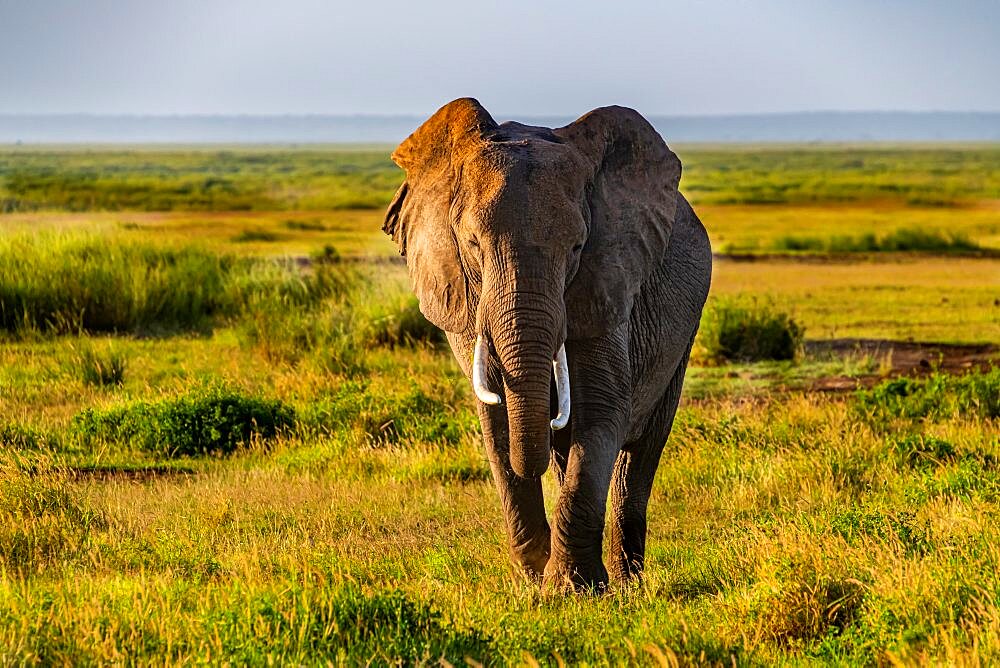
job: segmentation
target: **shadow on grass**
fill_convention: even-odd
[[[108,464],[86,464],[65,467],[66,472],[70,478],[78,480],[97,480],[101,481],[124,480],[144,482],[156,479],[189,476],[199,473],[198,469],[187,466],[154,464],[148,465]]]

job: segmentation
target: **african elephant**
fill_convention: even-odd
[[[658,462],[675,415],[689,354],[710,284],[712,256],[706,232],[687,201],[677,192],[682,165],[650,124],[634,110],[611,106],[597,109],[557,130],[509,122],[498,125],[476,100],[463,97],[444,106],[399,145],[391,157],[407,174],[388,209],[383,229],[399,246],[423,315],[446,332],[452,351],[475,389],[486,450],[505,515],[512,559],[548,589],[600,590],[608,585],[608,572],[601,557],[608,493],[611,497],[611,555],[613,575],[624,581],[640,576],[644,563],[647,507]],[[544,506],[541,477],[552,459],[560,489],[550,530]]]

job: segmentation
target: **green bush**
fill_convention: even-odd
[[[328,231],[329,227],[319,220],[307,220],[289,219],[282,222],[287,229],[299,231]]]
[[[896,417],[914,419],[959,416],[976,416],[991,419],[1000,418],[1000,366],[985,372],[975,372],[958,376],[938,372],[922,379],[906,377],[887,380],[870,389],[860,389],[855,396],[855,409],[872,418]]]
[[[700,344],[712,358],[729,361],[789,360],[795,358],[801,348],[805,330],[787,314],[774,310],[771,306],[754,303],[744,304],[729,300],[716,300],[703,315],[700,331]]]
[[[291,429],[296,423],[294,410],[278,401],[247,396],[222,388],[217,387],[188,395],[156,401],[140,401],[105,409],[90,408],[73,418],[72,429],[85,442],[109,442],[129,445],[165,456],[181,456],[232,452],[246,446],[254,439],[271,439]]]

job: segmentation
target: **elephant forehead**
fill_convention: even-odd
[[[523,138],[515,140],[487,142],[465,163],[462,174],[464,187],[473,189],[478,195],[477,199],[484,204],[505,199],[512,199],[524,201],[540,197],[546,198],[568,196],[575,199],[583,189],[587,174],[586,165],[577,153],[569,147],[534,138]]]

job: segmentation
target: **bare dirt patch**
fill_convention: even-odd
[[[827,356],[847,357],[852,356],[869,356],[883,361],[883,373],[858,376],[834,376],[819,378],[813,382],[810,389],[817,391],[834,392],[850,391],[860,387],[870,387],[888,377],[928,375],[934,371],[957,374],[978,370],[985,371],[1000,363],[1000,344],[954,344],[899,341],[879,339],[844,338],[826,340],[806,341],[805,354],[816,357]]]

